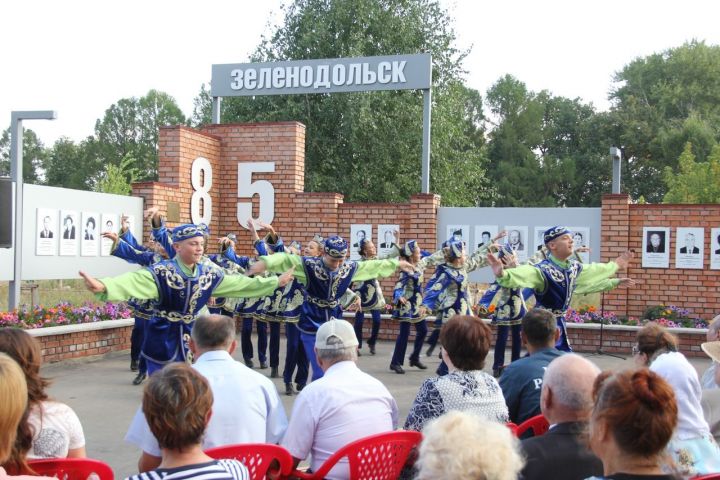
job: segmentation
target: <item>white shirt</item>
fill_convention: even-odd
[[[325,372],[324,376],[305,387],[300,393],[294,404],[289,426],[281,444],[296,458],[303,459],[312,454],[311,468],[315,471],[334,453],[347,444],[364,437],[375,434],[395,430],[398,420],[398,410],[396,402],[385,386],[378,380],[360,370],[353,361],[343,361],[333,365]],[[334,480],[350,478],[347,459],[342,459],[329,473],[326,478]]]
[[[701,380],[701,385],[703,389],[715,389],[720,387],[715,381],[715,372],[718,367],[718,363],[713,361],[711,365],[703,374]]]
[[[74,411],[68,406],[62,403],[53,401],[42,401],[39,405],[33,406],[28,417],[28,421],[33,431],[32,447],[27,454],[28,459],[53,458],[66,458],[70,450],[85,447],[84,433],[80,422]]]
[[[208,380],[214,397],[211,417],[203,441],[203,449],[241,443],[264,443],[275,444],[280,441],[288,425],[286,414],[276,389],[271,380],[234,360],[226,350],[204,352],[192,366]],[[150,430],[140,407],[133,419],[124,441],[136,445],[149,455],[161,457],[159,445]]]
[[[674,391],[678,408],[678,423],[674,433],[674,437],[681,440],[696,438],[710,433],[708,424],[704,418],[701,403],[701,387],[697,372],[681,352],[669,352],[660,355],[650,364],[649,369],[660,375],[670,384]]]

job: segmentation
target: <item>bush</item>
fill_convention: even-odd
[[[10,327],[26,329],[31,329],[55,326],[89,323],[132,317],[132,312],[126,305],[107,302],[100,305],[85,303],[80,306],[74,306],[68,303],[61,303],[53,307],[37,306],[30,308],[26,306],[9,312],[0,312],[0,327]]]

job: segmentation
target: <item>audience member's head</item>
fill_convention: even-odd
[[[585,421],[589,418],[593,405],[593,388],[595,380],[601,372],[596,365],[584,358],[576,354],[567,354],[557,358],[550,363],[544,375],[540,403],[543,414],[551,424],[578,421]]]
[[[18,364],[8,355],[0,353],[0,406],[0,461],[0,466],[12,458],[18,428],[27,410],[28,394],[24,373]]]
[[[664,353],[677,351],[678,343],[676,337],[669,332],[665,328],[654,322],[649,322],[637,332],[636,339],[637,343],[633,351],[636,361],[639,366],[649,366],[657,356]]]
[[[207,381],[203,376],[185,363],[174,363],[166,366],[151,376],[143,394],[142,409],[150,429],[162,449],[181,452],[200,443],[210,417],[213,396]]]
[[[441,329],[439,340],[443,350],[443,358],[449,367],[464,371],[481,370],[484,366],[485,360],[490,348],[490,341],[492,333],[489,327],[478,317],[466,315],[454,315]]]
[[[237,343],[235,336],[235,321],[230,317],[222,315],[212,314],[198,316],[193,326],[190,346],[194,354],[198,356],[207,351],[218,350],[228,351],[231,355],[236,347]]]
[[[315,349],[318,361],[321,367],[325,370],[336,363],[344,361],[357,361],[357,348],[359,344],[352,325],[348,321],[337,319],[332,319],[321,325],[316,334]]]
[[[439,479],[456,480],[515,480],[523,467],[523,460],[519,452],[519,442],[505,425],[487,420],[477,415],[459,411],[451,411],[429,423],[423,430],[424,437],[419,449],[417,465],[419,472],[416,478],[420,480]],[[492,439],[492,448],[488,448],[488,439]]]
[[[530,353],[535,351],[554,347],[560,334],[555,317],[550,311],[543,309],[535,308],[527,312],[522,320],[522,336],[524,341],[527,345]]]
[[[708,327],[707,336],[707,341],[709,342],[716,341],[720,340],[720,315],[716,315],[710,323]]]
[[[0,352],[5,353],[15,360],[20,366],[25,374],[27,385],[29,403],[32,404],[48,399],[45,389],[50,385],[50,381],[40,376],[40,369],[42,362],[42,358],[40,346],[38,342],[24,330],[12,328],[2,328],[0,331]]]
[[[660,376],[646,368],[635,370],[626,370],[618,373],[604,372],[596,379],[594,389],[595,406],[592,413],[590,425],[590,445],[595,454],[604,462],[606,475],[616,473],[616,469],[625,467],[620,462],[627,462],[627,466],[633,463],[659,467],[665,449],[672,436],[678,421],[678,408],[672,387]]]

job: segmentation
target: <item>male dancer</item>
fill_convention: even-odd
[[[185,361],[190,357],[187,343],[195,316],[207,303],[211,296],[226,297],[255,297],[267,295],[280,285],[286,285],[293,277],[291,269],[279,277],[263,278],[250,278],[239,275],[226,276],[221,268],[210,262],[203,261],[206,227],[187,223],[172,230],[172,246],[176,253],[175,258],[154,264],[147,268],[99,281],[83,271],[79,272],[85,281],[86,287],[102,300],[126,300],[131,297],[156,300],[155,309],[146,329],[142,352],[147,364],[149,375],[172,361]]]
[[[502,261],[492,254],[488,254],[487,260],[501,287],[512,288],[532,288],[536,299],[536,306],[550,310],[556,317],[561,334],[556,347],[561,350],[572,351],[568,339],[564,320],[564,316],[570,305],[573,293],[581,287],[584,293],[607,290],[621,286],[630,286],[634,284],[634,280],[627,278],[611,278],[617,271],[626,269],[634,255],[633,251],[627,251],[611,262],[582,264],[573,258],[574,246],[572,232],[565,227],[556,226],[544,231],[544,242],[549,252],[548,257],[535,265],[520,265],[511,269],[505,269]]]
[[[380,277],[387,277],[393,274],[398,267],[405,271],[411,272],[415,269],[409,262],[395,259],[381,260],[368,260],[363,262],[347,261],[348,245],[344,239],[338,236],[331,236],[324,241],[322,257],[301,257],[284,253],[277,253],[271,256],[265,256],[250,270],[254,273],[265,271],[280,272],[289,268],[297,268],[295,275],[298,281],[305,285],[307,293],[298,325],[301,340],[307,356],[312,366],[312,381],[321,378],[323,374],[314,353],[315,338],[318,327],[332,318],[342,318],[341,298],[346,292],[353,281],[360,281]]]

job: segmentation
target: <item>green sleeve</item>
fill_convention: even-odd
[[[577,287],[587,291],[601,291],[599,290],[594,290],[594,285],[605,280],[606,280],[614,275],[618,269],[618,265],[613,261],[605,263],[591,263],[583,265],[583,267],[577,280]]]
[[[543,276],[539,269],[531,265],[521,265],[510,269],[505,269],[502,277],[497,278],[497,281],[500,286],[507,288],[532,288],[536,290],[543,290],[545,286],[545,281]]]
[[[425,268],[439,265],[445,262],[445,256],[444,251],[441,249],[428,256],[423,258],[418,262],[417,267],[418,270],[424,270]]]
[[[157,299],[159,296],[157,285],[152,275],[149,270],[143,268],[136,271],[127,273],[114,277],[105,278],[100,280],[105,286],[105,292],[96,294],[96,299],[104,301],[124,301],[130,298],[145,299]]]
[[[575,293],[580,294],[585,294],[608,291],[613,289],[617,287],[621,279],[615,278],[610,279],[605,279],[591,285],[578,285],[575,290]]]
[[[294,276],[297,280],[304,284],[307,284],[302,258],[301,256],[285,253],[277,253],[267,256],[261,256],[260,260],[264,262],[269,272],[276,273],[282,273],[290,269],[291,267],[295,267]]]
[[[262,277],[249,277],[241,275],[225,275],[222,280],[213,291],[213,296],[218,297],[241,297],[246,298],[257,297],[261,297],[269,295],[278,287],[278,276]]]
[[[464,267],[467,272],[471,272],[488,265],[486,257],[488,253],[488,248],[485,244],[479,248],[467,259]]]
[[[389,277],[397,270],[399,263],[399,259],[388,259],[384,260],[369,260],[358,262],[358,267],[352,279],[354,281],[361,281],[379,278]]]

